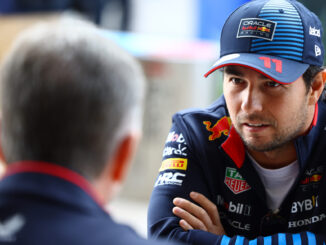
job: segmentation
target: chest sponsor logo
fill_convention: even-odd
[[[178,144],[178,147],[177,148],[173,147],[166,146],[163,151],[163,157],[166,156],[174,155],[187,156],[187,153],[185,152],[187,149],[187,147],[186,146],[182,147],[182,144]]]
[[[241,230],[250,231],[251,229],[250,224],[243,224],[242,222],[233,220],[228,220],[228,223],[234,228]]]
[[[252,208],[250,205],[241,203],[234,202],[230,201],[229,203],[225,202],[223,197],[219,195],[217,195],[217,206],[224,206],[226,210],[227,210],[231,213],[234,213],[246,216],[251,216]]]
[[[319,166],[319,167],[306,170],[305,173],[305,175],[303,179],[301,179],[300,184],[301,189],[305,192],[310,191],[312,191],[318,188],[321,180],[323,176],[324,168],[323,166]]]
[[[251,226],[248,222],[247,224],[240,221],[234,220],[227,217],[225,213],[221,212],[220,213],[220,217],[221,221],[222,219],[226,220],[227,223],[234,228],[242,231],[249,231],[251,230]]]
[[[212,123],[209,121],[204,121],[203,124],[206,125],[207,132],[208,131],[212,133],[209,137],[209,140],[212,141],[221,137],[223,133],[226,136],[228,136],[230,132],[231,124],[231,120],[229,117],[225,116],[218,120],[212,127]]]
[[[168,169],[185,170],[187,169],[187,160],[189,159],[183,158],[170,158],[163,161],[161,166],[159,170],[160,172]]]
[[[239,203],[233,203],[231,200],[229,204],[227,204],[228,211],[234,213],[243,215],[248,216],[252,215],[251,214],[251,206],[245,204]]]
[[[154,186],[154,187],[158,186],[167,185],[176,185],[181,186],[183,182],[183,178],[187,175],[182,173],[176,172],[166,172],[161,174],[160,174]]]
[[[265,39],[271,41],[273,40],[273,38],[276,28],[277,23],[269,20],[257,18],[244,18],[246,19],[241,19],[238,30],[237,37],[238,38],[252,37],[257,38]]]
[[[186,144],[186,142],[184,137],[181,132],[180,134],[175,133],[175,131],[173,131],[169,133],[166,140],[166,143],[173,142],[184,144]]]
[[[238,194],[251,189],[251,188],[247,182],[246,181],[235,168],[231,168],[227,167],[226,169],[225,178],[224,182],[227,186],[234,194]]]
[[[300,220],[290,221],[288,223],[288,228],[295,228],[309,225],[320,222],[326,219],[326,216],[323,212],[322,214],[313,216],[305,219]]]
[[[316,183],[320,181],[322,177],[323,176],[319,174],[315,174],[311,176],[309,176],[307,177],[300,182],[300,183],[304,185],[312,183]]]
[[[313,208],[318,207],[318,196],[312,196],[311,198],[300,201],[296,201],[292,203],[291,213],[299,213],[312,210]]]

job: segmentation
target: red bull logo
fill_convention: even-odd
[[[213,133],[209,136],[209,140],[212,141],[216,139],[221,137],[222,133],[223,134],[226,136],[228,136],[230,132],[231,124],[231,120],[229,117],[225,116],[218,120],[217,123],[213,126],[211,126],[211,122],[209,121],[204,121],[203,124],[206,125],[206,129],[210,132],[212,132]]]
[[[270,32],[271,30],[271,29],[264,27],[258,27],[257,31],[258,30],[264,32]]]
[[[323,175],[317,174],[315,174],[309,177],[306,177],[305,179],[301,181],[301,184],[307,184],[315,182],[319,182],[321,180],[322,176]]]

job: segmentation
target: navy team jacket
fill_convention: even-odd
[[[93,245],[123,244],[125,245],[134,244],[162,244],[157,242],[150,242],[143,239],[127,226],[120,225],[114,222],[97,199],[89,183],[82,177],[76,173],[67,169],[54,164],[35,162],[21,162],[10,165],[6,175],[0,182],[0,244],[17,245]]]
[[[182,197],[190,200],[189,194],[192,190],[203,194],[217,205],[223,226],[228,236],[232,237],[234,243],[237,239],[236,234],[251,240],[260,236],[267,236],[261,240],[274,238],[273,243],[279,240],[291,242],[298,239],[308,243],[307,233],[292,235],[278,234],[272,237],[268,235],[279,233],[299,233],[303,231],[309,231],[321,236],[326,234],[326,181],[325,176],[326,154],[326,106],[325,102],[317,102],[315,114],[311,129],[308,134],[294,140],[300,167],[300,175],[278,210],[269,210],[266,203],[266,196],[264,187],[249,158],[246,154],[242,140],[232,126],[223,96],[207,109],[194,109],[183,111],[174,115],[172,127],[166,141],[163,153],[163,159],[151,198],[148,213],[148,231],[150,236],[155,238],[162,237],[197,244],[217,244],[223,241],[225,245],[226,237],[218,236],[197,230],[186,232],[181,229],[178,223],[180,219],[172,214],[173,205],[172,200],[176,197]]]

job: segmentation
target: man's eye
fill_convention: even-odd
[[[273,81],[270,81],[265,84],[269,87],[277,87],[281,85],[281,84],[278,83]]]
[[[235,84],[239,84],[243,82],[243,80],[242,79],[233,77],[233,78],[230,79],[231,82]]]

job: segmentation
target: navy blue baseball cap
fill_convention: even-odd
[[[291,83],[298,79],[307,69],[310,65],[323,66],[324,49],[322,41],[323,32],[321,23],[317,16],[300,3],[295,0],[253,0],[240,7],[231,14],[225,23],[221,32],[220,47],[220,57],[210,70],[205,74],[205,78],[218,69],[230,65],[238,65],[251,68],[279,83],[286,84]]]

